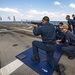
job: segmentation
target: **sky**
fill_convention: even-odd
[[[31,21],[36,20],[41,20],[44,16],[48,16],[49,17],[51,21],[65,21],[65,17],[66,15],[70,15],[71,16],[73,14],[75,14],[75,0],[0,0],[0,20],[2,18],[3,21],[13,21],[13,16],[15,16],[16,21],[20,21],[33,20]]]

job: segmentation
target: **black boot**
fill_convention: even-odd
[[[75,58],[75,56],[69,56],[67,57],[71,60]]]
[[[38,57],[32,56],[31,59],[32,61],[40,63],[38,62],[40,62],[40,58]]]
[[[65,67],[64,66],[60,64],[56,70],[56,71],[58,74],[59,75],[66,75],[64,71],[65,71]]]

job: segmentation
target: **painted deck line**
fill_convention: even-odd
[[[17,59],[7,65],[1,68],[0,71],[1,75],[10,75],[12,73],[21,66],[24,64],[19,60]]]

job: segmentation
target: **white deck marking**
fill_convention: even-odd
[[[0,71],[1,75],[10,75],[12,73],[21,66],[24,64],[19,60],[17,59],[7,65],[1,68]]]

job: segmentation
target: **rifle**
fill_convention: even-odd
[[[39,26],[37,27],[42,26],[42,22],[31,22],[31,24],[35,24]]]

